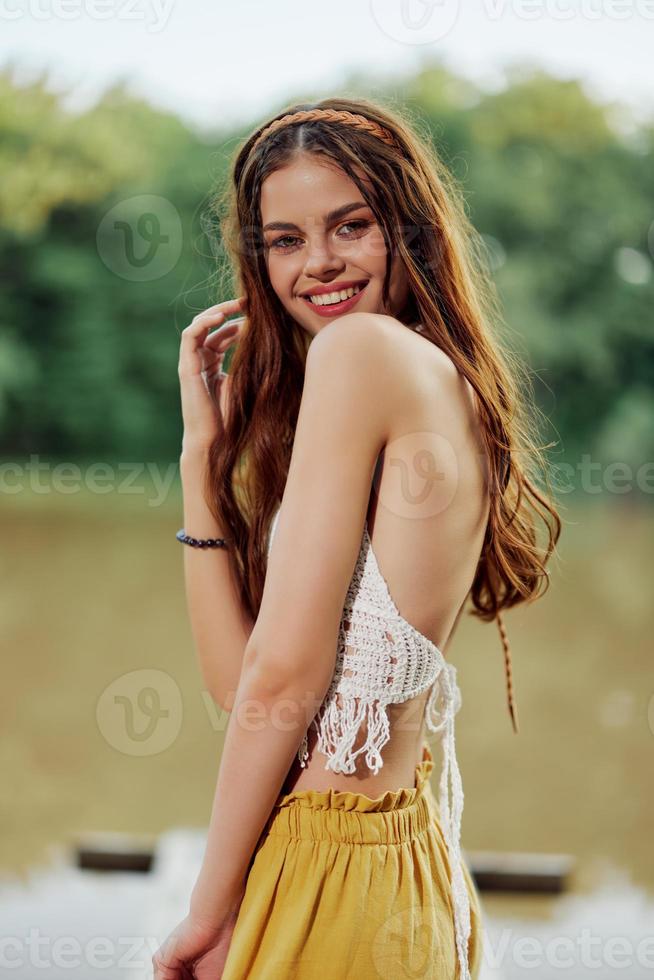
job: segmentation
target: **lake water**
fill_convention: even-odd
[[[209,699],[196,663],[185,604],[181,546],[174,537],[182,522],[179,489],[175,486],[153,507],[154,494],[22,494],[2,499],[1,610],[4,657],[0,752],[5,790],[1,802],[0,868],[7,877],[5,899],[64,847],[90,831],[123,831],[157,836],[181,828],[202,833],[210,812],[226,718]],[[637,961],[635,940],[653,932],[654,858],[651,829],[654,806],[654,719],[652,578],[653,510],[594,501],[566,505],[564,530],[548,593],[535,604],[507,612],[505,619],[512,652],[520,732],[513,734],[506,705],[501,643],[497,629],[464,616],[447,655],[456,665],[464,702],[457,718],[457,752],[466,790],[462,841],[467,853],[484,850],[569,853],[577,860],[568,893],[552,899],[481,894],[498,943],[513,927],[541,947],[541,960],[531,976],[585,976],[585,968],[546,961],[545,940],[595,929],[603,959],[587,975],[613,977],[619,968],[601,937],[626,937]],[[505,951],[494,975],[511,979],[529,971]],[[148,726],[162,716],[164,703],[171,708],[158,743],[146,738]],[[622,976],[639,977],[654,969],[635,962],[621,970]],[[116,696],[124,700],[123,727],[110,714]],[[149,884],[123,875],[126,892]],[[138,699],[144,684],[155,698]],[[116,878],[105,887],[120,889]]]

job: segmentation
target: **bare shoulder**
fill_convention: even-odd
[[[414,369],[409,372],[413,378],[419,377],[421,365],[433,383],[434,378],[441,383],[443,394],[455,387],[462,387],[473,397],[474,389],[470,383],[460,372],[456,364],[446,352],[431,340],[401,323],[392,317],[383,316],[397,343],[398,351],[404,351],[408,367]]]
[[[373,360],[378,356],[382,356],[387,345],[385,339],[388,334],[388,326],[384,321],[389,319],[378,314],[362,312],[352,312],[334,320],[320,330],[309,346],[307,362],[321,358],[340,357],[346,354],[365,359]]]
[[[335,386],[337,378],[344,387],[349,380],[356,387],[361,398],[365,398],[367,392],[372,398],[384,391],[390,396],[392,388],[397,386],[397,345],[392,332],[385,321],[389,318],[376,314],[361,312],[352,312],[332,321],[315,336],[309,346],[306,365],[307,373]]]
[[[316,375],[333,380],[336,371],[343,381],[349,373],[358,387],[361,400],[383,397],[387,410],[396,421],[428,403],[434,408],[434,400],[443,399],[443,405],[460,406],[462,397],[470,409],[474,404],[475,390],[460,373],[449,355],[431,341],[388,314],[353,312],[331,322],[310,342],[307,369],[312,362]]]

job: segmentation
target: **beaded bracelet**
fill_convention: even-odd
[[[176,539],[183,543],[198,548],[227,548],[226,541],[230,539],[220,538],[196,539],[186,534],[183,528],[176,533]]]

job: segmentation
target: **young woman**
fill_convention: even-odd
[[[454,717],[462,703],[454,668],[443,655],[468,596],[481,619],[497,621],[504,649],[509,712],[518,731],[503,610],[538,596],[560,531],[560,519],[550,499],[536,487],[536,467],[545,470],[522,388],[522,367],[493,334],[496,306],[479,245],[454,182],[427,142],[395,112],[367,100],[327,99],[315,105],[292,106],[253,133],[237,153],[222,231],[237,274],[239,298],[208,308],[183,331],[179,363],[184,429],[181,469],[184,492],[185,571],[191,622],[206,682],[215,700],[230,711],[205,853],[188,914],[153,957],[156,978],[359,978],[413,976],[469,980],[480,973],[483,922],[478,895],[460,848],[463,791],[454,748]],[[438,735],[444,752],[437,801],[428,780],[434,763],[424,728]],[[224,353],[237,341],[229,376],[222,371]],[[535,542],[538,518],[549,534],[540,549]]]

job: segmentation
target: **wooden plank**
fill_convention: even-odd
[[[156,844],[156,839],[129,834],[96,832],[83,835],[74,845],[74,862],[77,867],[89,870],[112,871],[125,871],[147,873],[152,869]]]
[[[472,877],[480,891],[503,891],[541,893],[558,893],[567,889],[569,876],[574,868],[575,860],[574,855],[559,853],[478,851],[469,852],[464,852]]]
[[[568,854],[527,852],[483,851],[463,852],[474,881],[480,892],[503,892],[558,893],[568,888],[568,878],[574,868],[575,858]],[[146,874],[152,870],[155,858],[156,838],[146,838],[128,834],[112,833],[88,833],[75,843],[75,864],[82,869],[109,871],[127,871]]]

